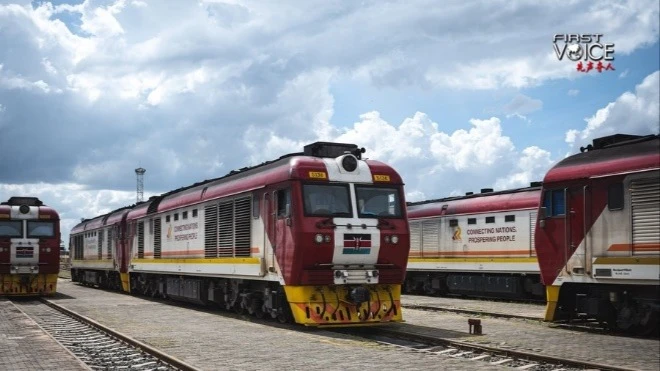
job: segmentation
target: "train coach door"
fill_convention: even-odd
[[[291,235],[290,226],[292,225],[291,214],[291,189],[282,189],[277,191],[273,192],[272,202],[273,208],[273,233],[275,245],[273,250],[276,252],[276,256],[282,257],[286,256],[286,249],[290,241]],[[280,268],[283,269],[283,265],[288,263],[284,261],[280,261]]]
[[[586,196],[587,185],[579,188],[565,188],[565,197],[566,203],[565,230],[567,253],[566,262],[570,261],[574,254],[576,258],[567,266],[568,274],[584,274],[585,270],[585,249],[578,249],[581,243],[586,242],[585,237],[585,220],[586,216],[584,208],[587,201]]]
[[[275,272],[275,239],[274,237],[276,208],[274,202],[271,202],[270,193],[266,192],[263,195],[263,206],[264,210],[263,214],[264,226],[264,237],[263,241],[264,251],[264,256],[266,260],[266,267],[269,272]]]
[[[111,255],[113,262],[113,266],[115,271],[119,271],[119,250],[120,245],[118,235],[118,228],[116,224],[111,226],[108,232],[110,236],[108,247],[110,256]]]
[[[566,266],[566,264],[572,253],[570,249],[570,219],[568,215],[569,190],[565,188],[550,189],[545,191],[543,197],[543,227],[551,245],[560,247],[557,258],[561,260],[562,271]]]
[[[583,214],[582,217],[582,226],[581,230],[583,238],[584,252],[582,259],[583,274],[584,273],[591,275],[592,271],[593,241],[592,230],[593,232],[592,223],[592,184],[591,182],[583,186],[582,193],[582,205],[581,210]]]

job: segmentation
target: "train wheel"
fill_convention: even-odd
[[[290,310],[291,309],[286,306],[284,307],[278,308],[277,320],[282,324],[289,323],[293,321],[293,317]]]
[[[641,314],[640,324],[637,327],[637,334],[643,336],[658,335],[658,313],[649,306],[647,304],[640,309],[643,311]]]
[[[265,313],[264,312],[262,306],[263,306],[263,302],[260,298],[254,297],[250,299],[249,313],[255,316],[260,319],[264,318]]]
[[[246,311],[244,307],[242,306],[240,301],[236,301],[236,302],[233,306],[234,312],[240,315],[245,314]]]

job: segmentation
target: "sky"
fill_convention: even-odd
[[[144,197],[149,197],[301,150],[304,145],[320,140],[353,143],[366,148],[365,157],[390,163],[403,177],[408,202],[436,198],[489,188],[500,190],[527,186],[531,181],[540,181],[548,169],[595,138],[616,133],[657,134],[660,129],[659,1],[427,1],[329,1],[325,0],[275,1],[149,1],[145,0],[20,2],[0,1],[0,201],[15,195],[37,196],[60,212],[63,241],[78,222],[136,202],[136,167],[144,167]],[[610,70],[579,72],[575,61],[556,55],[553,42],[555,34],[602,34],[599,41],[613,50]]]

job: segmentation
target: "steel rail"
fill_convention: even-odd
[[[447,307],[439,307],[426,305],[408,304],[402,304],[403,308],[420,310],[431,311],[438,311],[456,313],[466,314],[473,315],[478,315],[503,318],[520,319],[536,321],[543,322],[542,318],[538,317],[522,315],[496,312],[489,312],[476,310],[455,308]]]
[[[142,342],[99,323],[89,318],[57,304],[45,298],[40,298],[40,300],[49,306],[63,313],[100,330],[105,333],[137,348],[161,360],[166,363],[183,371],[202,371],[202,370],[186,363],[185,362],[163,352]]]
[[[482,345],[478,345],[456,340],[452,340],[444,338],[429,335],[421,334],[403,329],[398,329],[378,327],[369,329],[373,332],[406,340],[435,345],[449,346],[466,350],[475,350],[494,354],[500,356],[512,357],[532,361],[536,361],[554,364],[558,364],[572,367],[594,369],[598,369],[602,371],[634,371],[637,369],[602,364],[594,362],[578,360],[516,350],[506,349]]]

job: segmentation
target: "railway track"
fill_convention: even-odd
[[[402,308],[435,312],[443,312],[469,315],[475,317],[485,317],[524,320],[533,323],[535,322],[546,327],[591,333],[605,335],[611,335],[620,337],[643,338],[643,339],[658,338],[658,333],[651,333],[647,335],[620,331],[610,328],[606,325],[594,320],[582,319],[578,318],[571,320],[567,320],[552,322],[546,322],[540,317],[510,313],[494,312],[479,310],[449,307],[412,304],[402,304]]]
[[[11,300],[15,307],[38,324],[41,328],[93,370],[122,370],[127,369],[139,371],[197,371],[199,370],[148,345],[131,338],[45,299]]]
[[[596,363],[527,352],[489,346],[472,344],[467,342],[443,338],[430,334],[437,329],[405,324],[399,325],[353,329],[338,329],[334,331],[364,338],[384,346],[397,348],[420,353],[429,356],[441,357],[462,358],[477,362],[483,362],[489,365],[510,367],[514,369],[532,371],[575,371],[579,370],[622,371],[633,371],[634,369],[613,366]],[[480,368],[475,363],[475,369]]]
[[[462,314],[466,314],[474,316],[485,316],[497,318],[503,318],[512,319],[510,318],[544,322],[541,318],[533,316],[513,314],[512,313],[490,312],[478,310],[465,309],[461,308],[445,307],[423,305],[411,304],[402,304],[402,308],[420,310],[436,312],[446,312]]]

